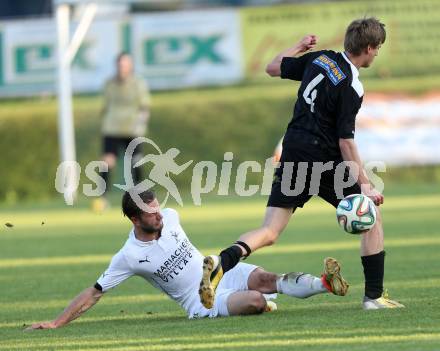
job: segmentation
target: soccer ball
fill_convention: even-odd
[[[376,209],[372,200],[366,196],[361,194],[352,194],[341,200],[336,210],[336,214],[339,225],[347,232],[353,234],[360,234],[372,228],[376,221]]]

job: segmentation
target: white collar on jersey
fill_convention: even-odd
[[[359,71],[356,66],[352,63],[346,55],[345,52],[341,53],[343,57],[349,64],[351,68],[353,78],[352,83],[351,85],[358,95],[361,98],[364,94],[364,89],[362,84],[359,79]]]
[[[158,242],[157,241],[157,240],[146,241],[142,241],[136,238],[134,231],[134,229],[132,229],[129,234],[129,238],[133,241],[132,242],[139,246],[150,246]]]

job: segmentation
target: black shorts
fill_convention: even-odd
[[[103,139],[103,149],[105,154],[110,153],[115,155],[116,156],[120,153],[125,153],[125,152],[127,148],[130,143],[135,137],[121,137],[105,136]],[[141,152],[139,145],[137,148],[136,146],[135,154]]]
[[[361,189],[357,182],[354,182],[349,173],[348,169],[344,163],[337,167],[343,161],[341,157],[329,156],[324,149],[317,145],[305,143],[287,144],[283,143],[283,149],[280,161],[280,167],[275,170],[274,178],[270,196],[267,205],[271,207],[290,208],[302,207],[312,196],[317,195],[333,206],[337,207],[341,199],[349,195],[361,193]],[[320,178],[317,171],[320,167],[320,163],[324,164],[328,162],[332,162],[327,166],[331,169],[323,171]],[[341,181],[346,182],[347,185],[354,183],[353,185],[346,187],[341,186]],[[293,162],[293,166],[289,164],[285,162]],[[316,173],[313,176],[312,182],[312,173]],[[335,183],[335,174],[337,183]]]

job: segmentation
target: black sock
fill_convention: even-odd
[[[383,291],[384,267],[385,251],[380,252],[380,253],[368,256],[362,256],[361,258],[364,271],[365,281],[365,296],[374,299],[378,298],[382,295]]]
[[[224,273],[225,273],[235,267],[238,263],[239,262],[242,255],[242,251],[240,247],[235,245],[232,246],[224,250],[220,253],[221,263],[222,268]]]

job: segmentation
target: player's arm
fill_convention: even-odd
[[[69,323],[75,319],[79,317],[97,303],[103,294],[103,292],[99,290],[94,287],[89,287],[82,292],[72,300],[72,301],[58,317],[52,321],[42,322],[33,324],[25,330],[46,329],[52,329],[61,327]]]
[[[383,195],[372,186],[364,169],[358,149],[354,140],[355,132],[355,124],[356,116],[361,106],[363,97],[363,93],[353,88],[349,81],[347,81],[345,86],[341,86],[341,90],[339,91],[338,108],[337,131],[339,139],[339,146],[343,160],[347,162],[350,168],[350,162],[357,170],[350,169],[350,172],[353,177],[357,179],[357,182],[360,186],[363,193],[372,199],[374,203],[378,206],[383,203],[384,199]]]
[[[79,317],[97,303],[104,293],[120,284],[133,275],[133,273],[123,253],[120,250],[113,258],[107,270],[103,273],[94,286],[86,289],[73,299],[66,309],[53,321],[38,323],[34,324],[25,330],[44,329],[52,329],[61,327]]]
[[[303,37],[299,42],[292,47],[285,50],[280,53],[267,65],[266,69],[266,73],[273,77],[279,77],[281,74],[281,63],[284,57],[294,57],[301,53],[307,52],[315,47],[317,42],[317,35],[308,35]]]
[[[339,145],[341,152],[342,157],[344,161],[348,161],[354,163],[358,171],[357,177],[357,181],[361,188],[363,193],[372,199],[374,203],[378,206],[384,203],[384,196],[373,187],[370,182],[363,166],[358,150],[357,146],[353,138],[339,138]]]

